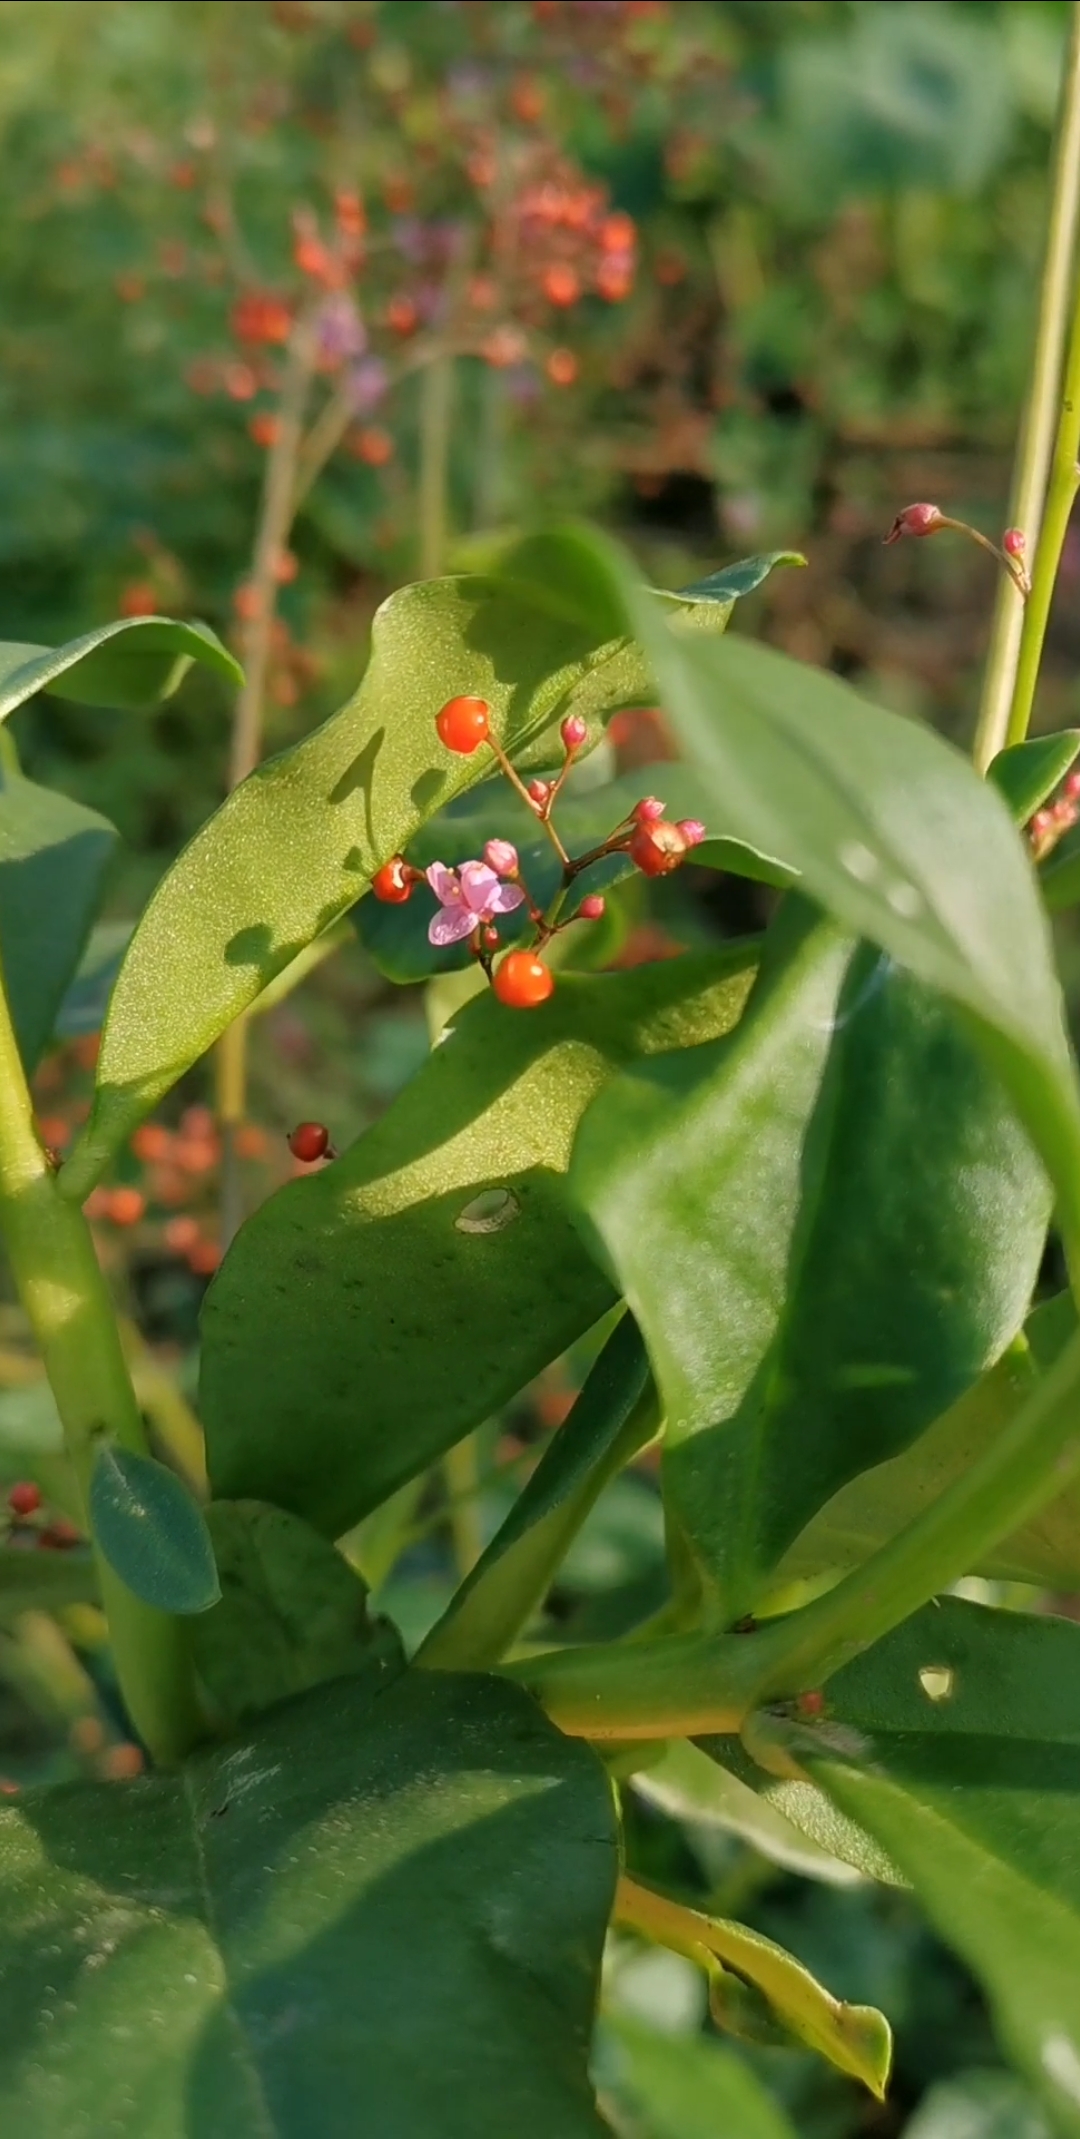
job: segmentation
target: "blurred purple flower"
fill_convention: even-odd
[[[371,356],[353,365],[348,375],[348,395],[355,413],[366,414],[375,408],[384,397],[389,385],[389,369],[381,358]]]
[[[325,362],[338,362],[362,356],[367,344],[367,333],[355,303],[346,294],[340,293],[329,297],[320,309],[316,323],[317,344],[320,356]]]

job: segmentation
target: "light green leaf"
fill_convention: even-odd
[[[252,1736],[195,1758],[180,1774],[28,1792],[0,1812],[0,1992],[6,2023],[0,2048],[0,2113],[5,2131],[30,2139],[91,2130],[125,2139],[248,2139],[354,2139],[360,2131],[406,2139],[600,2139],[606,2131],[587,2078],[586,2057],[616,1864],[611,1793],[588,1748],[560,1736],[520,1690],[489,1678],[409,1673],[373,1700],[363,1680],[341,1679],[281,1708]]]
[[[1080,751],[1080,729],[1069,729],[1030,739],[999,752],[988,768],[988,775],[1002,794],[1016,822],[1023,826],[1054,791],[1070,769]]]
[[[206,1297],[201,1396],[210,1474],[218,1497],[269,1499],[302,1515],[327,1534],[338,1535],[510,1397],[612,1306],[615,1290],[585,1250],[566,1204],[563,1180],[576,1127],[588,1102],[627,1060],[712,1037],[733,1023],[745,999],[754,944],[596,978],[562,977],[550,1002],[527,1012],[508,1010],[488,992],[467,1005],[435,1052],[381,1120],[329,1168],[280,1189],[243,1227]]]
[[[644,1346],[632,1317],[624,1315],[598,1357],[568,1417],[554,1437],[508,1515],[418,1653],[417,1662],[428,1668],[483,1668],[499,1662],[541,1602],[567,1550],[606,1483],[658,1431],[659,1411]]]
[[[1018,1329],[1039,1268],[1050,1202],[1044,1175],[992,1072],[949,1006],[867,947],[857,948],[804,903],[791,899],[767,936],[760,975],[738,1028],[711,1048],[663,1058],[620,1079],[584,1117],[569,1176],[647,1340],[666,1412],[665,1494],[729,1622],[755,1607],[778,1559],[840,1482],[912,1441],[1001,1351]]]
[[[54,649],[0,642],[0,720],[41,690],[83,704],[141,710],[173,695],[194,661],[209,667],[236,686],[244,680],[239,664],[207,626],[153,617],[116,620]]]
[[[612,2090],[635,2114],[644,2139],[796,2139],[793,2127],[737,2053],[707,2038],[663,2035],[623,2015],[606,2015],[602,2024],[602,2043],[612,2070]]]
[[[737,600],[757,590],[778,565],[805,566],[806,558],[800,553],[792,551],[777,551],[743,559],[677,591],[675,595],[661,594],[663,601],[694,605],[691,616],[682,620],[697,628],[717,628],[710,613],[710,605],[721,605],[726,623]]]
[[[202,1510],[178,1476],[154,1458],[114,1443],[101,1443],[94,1458],[89,1491],[89,1509],[94,1539],[112,1568],[134,1594],[161,1611],[176,1614],[200,1614],[216,1601],[220,1593],[212,1546]]]
[[[859,1885],[861,1875],[852,1865],[830,1855],[786,1818],[769,1800],[691,1742],[676,1739],[668,1743],[660,1759],[632,1776],[632,1789],[650,1805],[695,1833],[720,1829],[741,1839],[784,1870],[839,1886]]]
[[[1062,2133],[1080,2134],[1080,1724],[1074,1692],[1080,1673],[1080,1629],[1073,1622],[1000,1612],[948,1599],[921,1612],[828,1683],[826,1718],[818,1725],[781,1728],[774,1757],[805,1775],[876,1839],[907,1876],[941,1936],[959,1952],[986,1992],[1004,2049],[1045,2095]]]
[[[24,1066],[30,1073],[52,1035],[65,992],[78,967],[102,893],[118,835],[108,820],[79,804],[6,770],[0,773],[0,950],[5,984]]]
[[[221,1587],[220,1600],[192,1623],[192,1648],[196,1665],[222,1718],[234,1728],[278,1702],[338,1676],[361,1672],[379,1687],[404,1666],[401,1645],[389,1622],[368,1617],[366,1585],[337,1550],[297,1517],[267,1504],[250,1501],[214,1502],[205,1511]]]

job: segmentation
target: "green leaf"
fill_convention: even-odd
[[[54,649],[0,642],[0,720],[42,690],[77,703],[140,710],[172,695],[195,660],[209,667],[238,687],[244,679],[240,666],[208,626],[153,617],[116,620]]]
[[[278,1710],[255,1735],[195,1758],[181,1774],[27,1792],[0,1813],[0,1994],[6,2021],[0,2053],[0,2109],[5,2130],[32,2139],[92,2128],[139,2139],[247,2139],[353,2139],[359,2131],[408,2139],[601,2139],[606,2130],[587,2079],[586,2056],[616,1865],[611,1791],[587,1747],[560,1736],[518,1688],[483,1678],[409,1673],[374,1699],[363,1680],[341,1679]]]
[[[167,1613],[199,1614],[215,1603],[220,1593],[212,1546],[202,1510],[177,1475],[156,1459],[113,1443],[102,1443],[95,1456],[89,1491],[89,1509],[94,1539],[114,1571],[137,1597]]]
[[[755,944],[597,978],[563,977],[549,1003],[528,1012],[509,1011],[488,992],[471,1002],[387,1114],[334,1165],[280,1189],[242,1228],[206,1297],[200,1409],[216,1496],[263,1498],[292,1509],[332,1536],[342,1532],[514,1394],[613,1305],[614,1289],[582,1244],[566,1203],[563,1179],[580,1113],[616,1069],[635,1056],[710,1038],[739,1015]]]
[[[0,949],[5,983],[24,1066],[31,1072],[53,1032],[66,990],[79,965],[118,837],[114,827],[94,811],[6,770],[0,773]]]
[[[1064,1294],[1034,1309],[1022,1333],[993,1368],[901,1455],[861,1474],[830,1500],[791,1547],[778,1570],[778,1582],[818,1578],[825,1572],[841,1572],[862,1562],[926,1509],[987,1448],[1002,1435],[1077,1327],[1072,1296]],[[1080,1589],[1080,1492],[1074,1484],[967,1571],[985,1577],[1032,1583],[1065,1592]]]
[[[1080,729],[1069,729],[1049,735],[1032,738],[1001,751],[988,767],[988,775],[1003,796],[1016,822],[1023,826],[1054,791],[1071,768],[1080,750]]]
[[[221,1586],[220,1600],[192,1624],[192,1647],[196,1665],[223,1719],[234,1728],[279,1701],[339,1676],[362,1671],[379,1687],[404,1666],[400,1642],[389,1622],[368,1617],[366,1585],[337,1550],[295,1515],[257,1501],[213,1502],[205,1512]]]
[[[1074,827],[1054,848],[1038,869],[1038,878],[1046,907],[1051,914],[1066,911],[1080,901],[1080,832]]]
[[[624,1315],[598,1357],[568,1417],[554,1437],[505,1520],[453,1598],[447,1612],[423,1644],[416,1661],[429,1668],[482,1668],[498,1663],[539,1606],[567,1550],[606,1483],[655,1433],[659,1424],[658,1406],[642,1339],[632,1318]]]
[[[536,904],[546,907],[559,887],[562,872],[555,849],[519,796],[501,779],[484,785],[429,821],[409,844],[405,858],[421,870],[437,859],[452,867],[481,854],[487,839],[507,838],[517,846],[522,877]],[[687,766],[666,762],[644,767],[587,792],[568,791],[558,804],[557,827],[570,855],[583,854],[604,840],[630,812],[637,800],[651,792],[661,795],[670,818],[699,817],[703,805],[700,784]],[[443,972],[464,969],[474,962],[467,943],[440,949],[429,944],[426,928],[438,905],[425,886],[405,904],[386,904],[366,895],[355,910],[357,932],[382,972],[399,984],[425,980]],[[709,838],[694,852],[694,861],[774,884],[788,884],[792,875],[777,858],[756,852],[725,834],[725,819],[712,819]],[[588,893],[605,892],[635,871],[626,853],[607,856],[579,874],[562,911],[570,916]],[[532,926],[522,907],[499,924],[503,941],[512,942],[527,934]]]
[[[600,719],[639,694],[646,679],[639,654],[615,633],[620,615],[610,596],[604,605],[579,572],[576,539],[525,542],[509,559],[503,577],[444,579],[402,589],[385,602],[374,620],[370,666],[353,700],[312,735],[262,766],[229,797],[167,872],[138,924],[114,987],[103,1036],[93,1114],[64,1171],[68,1192],[82,1197],[135,1124],[279,972],[359,898],[376,867],[406,846],[426,818],[491,771],[489,751],[453,756],[436,739],[434,717],[449,695],[468,690],[486,698],[502,741],[520,763],[572,707],[597,735]]]
[[[100,1031],[106,1014],[110,994],[132,931],[131,922],[101,922],[92,929],[77,969],[67,988],[54,1021],[54,1033],[59,1038],[72,1038]]]
[[[792,2125],[737,2053],[704,2037],[663,2035],[623,2015],[605,2015],[600,2037],[616,2098],[634,2112],[644,2139],[763,2139],[796,2139]]]
[[[726,623],[737,600],[757,590],[776,566],[806,566],[806,557],[791,550],[756,555],[732,564],[703,579],[677,591],[675,595],[661,595],[662,600],[701,606],[700,614],[693,613],[683,622],[689,622],[696,628],[717,628],[710,612],[710,605],[721,605]]]
[[[1080,2134],[1080,1729],[1074,1692],[1080,1672],[1080,1628],[1071,1622],[1000,1612],[948,1599],[921,1612],[829,1682],[826,1721],[781,1731],[775,1754],[824,1791],[886,1850],[910,1882],[942,1937],[959,1952],[986,1992],[1004,2049],[1045,2094],[1063,2133]]]
[[[708,799],[752,846],[781,856],[800,876],[808,894],[855,934],[868,938],[929,985],[953,998],[973,1018],[1059,1190],[1065,1235],[1080,1245],[1080,1097],[1046,919],[1028,856],[1000,794],[935,733],[868,703],[837,679],[742,638],[705,638],[666,623],[661,605],[641,587],[613,543],[592,536],[597,573],[619,587],[676,733]]]
[[[791,898],[767,936],[760,975],[738,1028],[711,1048],[654,1062],[619,1080],[586,1115],[574,1150],[570,1185],[599,1235],[648,1344],[666,1410],[665,1495],[731,1620],[754,1607],[778,1558],[841,1483],[917,1437],[1015,1335],[1039,1268],[1049,1210],[1047,1183],[999,1085],[949,1005],[865,946],[856,948],[803,902]]]
[[[861,1876],[850,1864],[832,1856],[796,1827],[765,1797],[695,1745],[682,1739],[668,1742],[660,1759],[632,1776],[632,1790],[654,1808],[688,1828],[691,1834],[723,1831],[739,1838],[782,1869],[838,1886],[858,1884]]]

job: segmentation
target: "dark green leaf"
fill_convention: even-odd
[[[244,679],[238,663],[207,626],[152,617],[117,620],[56,648],[0,643],[0,720],[42,690],[84,704],[139,710],[157,703],[175,691],[195,660],[213,669],[236,686]]]
[[[316,2139],[601,2139],[606,2127],[595,2106],[585,2064],[617,1858],[609,1784],[589,1750],[559,1735],[518,1688],[482,1678],[410,1673],[373,1700],[363,1680],[342,1679],[280,1709],[257,1734],[192,1761],[181,1775],[26,1793],[0,1814],[0,1995],[6,2020],[0,2052],[0,2103],[5,2131],[30,2139],[91,2130],[123,2139]]]
[[[338,1551],[298,1517],[266,1504],[250,1501],[213,1502],[206,1512],[221,1588],[220,1600],[193,1623],[192,1642],[195,1663],[224,1720],[235,1727],[281,1700],[335,1677],[363,1671],[378,1687],[404,1665],[400,1642],[389,1622],[369,1619],[366,1586]]]
[[[570,1183],[597,1230],[648,1344],[666,1409],[665,1493],[732,1620],[755,1605],[775,1563],[838,1484],[914,1439],[1001,1351],[1018,1329],[1040,1264],[1049,1204],[1046,1180],[992,1072],[948,1005],[866,946],[857,949],[812,910],[792,898],[767,937],[760,976],[737,1031],[708,1050],[664,1059],[620,1080],[586,1116],[574,1152]]]
[[[567,1208],[563,1179],[580,1113],[616,1069],[638,1055],[710,1038],[733,1022],[745,998],[752,945],[593,979],[563,977],[549,1003],[528,1012],[508,1011],[487,992],[465,1008],[433,1055],[384,1116],[335,1165],[281,1189],[247,1221],[205,1300],[201,1408],[215,1493],[222,1497],[259,1497],[293,1509],[330,1535],[338,1535],[510,1397],[614,1303],[614,1289],[586,1252]],[[493,1215],[485,1200],[496,1190],[502,1199]]]
[[[1022,1334],[995,1365],[911,1446],[896,1458],[863,1473],[829,1501],[794,1544],[779,1568],[778,1581],[813,1579],[827,1571],[840,1572],[862,1562],[920,1514],[1003,1433],[1077,1327],[1072,1297],[1065,1294],[1034,1309]],[[982,1576],[1033,1583],[1066,1592],[1080,1589],[1080,1492],[1074,1484],[968,1571]]]
[[[778,565],[805,566],[807,559],[799,552],[781,551],[753,556],[730,565],[703,579],[677,591],[676,595],[661,598],[689,604],[722,605],[726,622],[737,600],[756,591]],[[700,622],[707,623],[704,614]]]
[[[921,1612],[829,1682],[826,1721],[782,1731],[772,1759],[788,1761],[874,1837],[912,1884],[940,1934],[958,1950],[986,1991],[1003,2046],[1046,2096],[1063,2133],[1080,2134],[1080,1727],[1074,1690],[1080,1677],[1080,1628],[1072,1622],[1001,1612],[948,1599]]]
[[[1070,769],[1080,751],[1080,729],[1069,729],[1053,734],[1029,739],[1000,752],[990,765],[988,775],[1002,794],[1016,822],[1023,826],[1054,791]]]
[[[175,1614],[200,1614],[216,1601],[220,1593],[212,1546],[202,1510],[177,1475],[156,1459],[113,1443],[102,1443],[95,1456],[89,1491],[89,1509],[95,1541],[117,1575],[139,1598],[162,1611]]]
[[[5,983],[24,1065],[31,1072],[52,1033],[65,992],[78,966],[102,893],[105,876],[117,841],[116,829],[96,812],[5,770],[0,777],[0,949]]]
[[[383,604],[374,621],[370,665],[356,695],[342,711],[295,747],[261,766],[204,826],[163,879],[135,931],[113,991],[101,1049],[94,1112],[68,1164],[68,1190],[82,1196],[135,1124],[276,974],[359,898],[376,867],[407,844],[427,817],[492,770],[489,751],[454,756],[438,742],[433,723],[440,706],[455,692],[475,692],[489,701],[501,740],[521,762],[571,706],[597,735],[601,718],[640,694],[645,675],[637,650],[612,637],[613,603],[593,614],[577,581],[578,539],[525,544],[508,560],[505,577],[444,579],[402,589]]]
[[[616,2098],[633,2111],[645,2139],[795,2139],[794,2128],[736,2052],[705,2038],[660,2034],[621,2014],[604,2017],[601,2038]]]
[[[569,1546],[606,1483],[658,1430],[659,1413],[644,1346],[632,1317],[624,1315],[596,1361],[572,1409],[478,1563],[457,1590],[446,1614],[422,1645],[417,1661],[430,1668],[481,1668],[498,1663],[541,1602]]]

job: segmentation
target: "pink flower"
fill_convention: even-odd
[[[519,860],[516,848],[508,841],[496,838],[488,841],[483,849],[483,860],[497,875],[512,878],[518,874]]]
[[[424,873],[440,904],[440,910],[431,920],[428,930],[429,942],[440,947],[460,941],[497,916],[513,911],[524,902],[524,893],[518,886],[501,883],[494,871],[482,860],[468,860],[456,871],[436,861]]]

